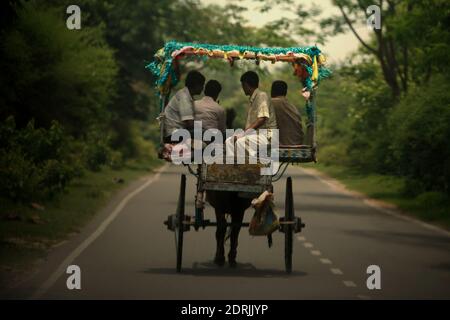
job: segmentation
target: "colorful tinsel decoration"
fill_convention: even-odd
[[[305,87],[311,90],[319,83],[321,79],[328,77],[332,72],[324,66],[325,62],[325,58],[321,53],[317,46],[280,48],[276,47],[260,47],[229,45],[221,45],[190,43],[170,41],[154,55],[154,61],[146,66],[156,78],[155,84],[159,91],[160,99],[169,93],[171,88],[177,84],[180,78],[178,70],[179,60],[186,55],[195,55],[213,58],[222,58],[230,61],[231,66],[235,59],[253,59],[257,61],[264,60],[273,62],[280,61],[289,61],[293,63],[294,69],[294,74],[299,77]]]

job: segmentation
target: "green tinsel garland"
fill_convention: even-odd
[[[309,55],[312,60],[315,56],[317,59],[321,52],[316,46],[302,47],[291,47],[287,48],[269,47],[264,48],[260,47],[229,45],[222,45],[204,44],[170,41],[165,44],[164,48],[159,50],[155,56],[155,60],[146,66],[156,78],[156,86],[161,89],[168,85],[166,82],[170,75],[170,87],[175,86],[179,80],[173,68],[172,64],[173,62],[172,53],[185,47],[191,47],[195,49],[216,50],[221,50],[226,52],[238,50],[240,53],[251,52],[257,54],[273,55],[280,54],[286,54],[289,52],[305,54]],[[305,65],[307,71],[309,75],[305,80],[304,84],[308,89],[312,90],[313,84],[311,79],[312,71],[312,66]],[[327,77],[331,74],[330,70],[320,65],[318,72],[318,82],[322,79]]]

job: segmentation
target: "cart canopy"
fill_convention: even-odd
[[[289,47],[285,48],[277,47],[260,47],[229,45],[222,45],[190,43],[170,41],[154,55],[154,60],[145,67],[149,69],[156,79],[155,84],[158,90],[161,99],[165,96],[170,93],[171,88],[175,86],[180,79],[179,68],[179,63],[182,58],[189,56],[195,56],[207,58],[226,59],[232,66],[234,61],[240,59],[255,60],[258,65],[259,61],[284,62],[292,63],[294,69],[294,73],[306,87],[310,90],[317,86],[321,79],[328,77],[332,73],[325,66],[326,59],[317,46],[299,47]]]

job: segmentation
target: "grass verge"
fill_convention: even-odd
[[[354,169],[342,166],[318,164],[309,165],[304,166],[316,169],[338,180],[345,185],[348,189],[360,192],[372,198],[391,203],[395,205],[407,214],[414,216],[424,221],[431,222],[444,228],[450,231],[450,199],[444,194],[437,192],[426,192],[413,197],[404,193],[406,182],[404,178],[393,176],[369,173]]]
[[[64,240],[74,233],[78,232],[108,201],[113,195],[132,181],[144,175],[152,172],[154,168],[162,164],[159,160],[147,162],[129,162],[122,169],[116,170],[105,168],[98,172],[86,172],[83,176],[72,181],[63,194],[50,201],[33,205],[19,205],[4,200],[0,200],[0,285],[13,282],[15,278],[28,271],[33,267],[33,263],[46,255],[48,249]]]

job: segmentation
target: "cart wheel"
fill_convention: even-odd
[[[177,261],[176,268],[177,272],[181,272],[182,261],[183,243],[183,234],[185,230],[183,223],[185,219],[184,213],[185,211],[185,197],[186,181],[186,177],[183,173],[181,177],[180,190],[176,214],[176,220],[175,237],[177,256]]]
[[[291,273],[292,269],[292,264],[293,242],[293,236],[294,230],[292,222],[294,221],[294,209],[293,200],[292,181],[291,177],[288,177],[286,183],[286,187],[285,210],[285,217],[284,221],[289,223],[284,225],[285,243],[285,265],[287,273]]]

